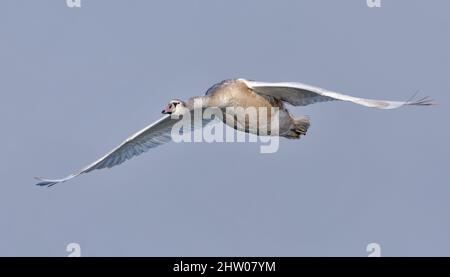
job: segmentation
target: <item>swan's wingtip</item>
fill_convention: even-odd
[[[423,106],[434,106],[438,105],[438,102],[430,97],[429,96],[425,96],[427,97],[424,97],[415,101],[410,101],[409,100],[408,105]]]
[[[40,182],[36,184],[37,186],[46,187],[50,187],[58,183],[60,183],[60,181],[56,180],[50,180],[40,177],[34,177],[34,179],[40,181]]]

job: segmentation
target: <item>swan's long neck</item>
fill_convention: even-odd
[[[208,96],[198,96],[190,98],[186,101],[186,107],[191,110],[192,110],[195,108],[201,108],[199,107],[205,108],[209,107],[210,101],[210,97]]]

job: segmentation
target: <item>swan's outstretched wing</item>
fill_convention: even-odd
[[[50,186],[67,181],[82,174],[98,169],[113,167],[122,163],[151,149],[165,143],[169,142],[171,139],[171,129],[173,125],[181,119],[172,119],[170,115],[167,115],[128,138],[123,143],[98,160],[84,168],[78,172],[70,175],[65,178],[54,180],[35,177],[41,182],[36,185],[43,186]]]
[[[320,102],[337,100],[346,101],[369,107],[383,109],[394,109],[406,105],[415,105],[426,106],[435,104],[435,102],[427,97],[414,101],[395,101],[379,100],[360,98],[347,95],[300,83],[292,82],[282,82],[276,83],[252,81],[241,79],[247,86],[257,93],[266,96],[270,96],[289,103],[295,106],[304,106]]]

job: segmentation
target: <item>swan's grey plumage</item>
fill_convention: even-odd
[[[206,96],[194,97],[185,102],[178,100],[172,100],[163,112],[168,114],[130,137],[103,157],[77,172],[62,179],[35,178],[41,181],[36,185],[43,186],[50,186],[68,181],[80,175],[97,169],[110,168],[120,164],[153,148],[170,141],[172,126],[182,118],[175,119],[170,114],[183,114],[180,110],[194,112],[194,100],[202,100],[203,104],[201,108],[214,107],[224,110],[228,107],[238,106],[243,107],[263,107],[270,108],[275,107],[279,109],[279,132],[270,134],[297,140],[301,135],[305,135],[310,125],[308,117],[294,118],[284,105],[285,102],[295,106],[304,106],[319,102],[338,100],[350,102],[368,107],[383,109],[393,109],[408,105],[416,105],[421,106],[434,105],[433,101],[426,97],[416,101],[393,101],[359,98],[296,82],[282,82],[274,83],[253,81],[242,79],[229,79],[216,84],[206,91]],[[244,126],[242,130],[237,125],[229,126],[244,131],[259,134],[259,125],[252,122],[240,122],[240,126]],[[228,114],[224,111],[223,121],[228,124],[225,120],[226,116],[236,117],[236,114]],[[210,120],[203,120],[203,127]],[[246,127],[247,123],[254,127]]]

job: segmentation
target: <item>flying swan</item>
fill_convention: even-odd
[[[36,185],[48,187],[68,181],[78,176],[98,169],[111,168],[162,144],[169,142],[171,138],[171,129],[187,111],[191,113],[196,109],[195,103],[199,101],[203,104],[199,108],[204,109],[209,107],[220,109],[223,113],[222,121],[231,127],[245,132],[260,135],[260,125],[255,122],[249,122],[248,118],[237,117],[235,111],[231,112],[228,108],[233,107],[278,108],[278,128],[277,132],[267,132],[268,135],[284,137],[290,139],[299,139],[301,135],[305,135],[310,125],[309,117],[295,117],[286,109],[286,103],[296,106],[303,106],[326,101],[346,101],[372,108],[385,109],[394,109],[407,105],[428,106],[436,103],[427,97],[414,101],[392,101],[368,99],[355,97],[296,82],[260,82],[243,79],[233,79],[220,82],[208,89],[205,96],[192,97],[185,102],[180,100],[171,100],[162,112],[165,116],[128,138],[121,144],[101,158],[77,172],[62,179],[53,180],[44,178],[36,177],[40,182]],[[275,118],[274,114],[270,112],[269,117]],[[274,124],[269,118],[267,124]],[[182,115],[177,119],[172,115]]]

